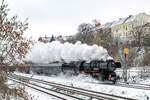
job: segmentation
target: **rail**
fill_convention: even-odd
[[[35,82],[34,86],[35,85],[37,84],[35,83],[39,83],[50,86],[59,90],[60,92],[60,90],[65,91],[76,94],[88,97],[92,100],[93,98],[103,100],[107,100],[105,99],[111,100],[109,99],[114,100],[119,100],[117,99],[122,100],[133,100],[135,99],[124,97],[118,96],[110,94],[99,92],[85,89],[76,87],[69,86],[65,85],[52,82],[45,81],[37,79],[29,79],[28,77],[15,75],[13,73],[13,77],[17,78],[16,77],[20,80],[20,79],[23,80],[30,80],[30,82]],[[81,100],[80,98],[79,100]]]

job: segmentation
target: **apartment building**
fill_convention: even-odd
[[[150,15],[148,15],[145,13],[140,13],[136,15],[129,15],[129,16],[125,18],[121,18],[117,21],[110,22],[103,25],[102,24],[102,28],[110,28],[110,30],[114,38],[119,38],[117,37],[124,38],[131,37],[132,35],[130,31],[135,27],[144,25],[145,24],[150,22]]]

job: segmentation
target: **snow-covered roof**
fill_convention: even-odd
[[[129,22],[134,21],[137,16],[138,15],[131,16],[133,15],[129,16],[125,18],[121,18],[120,20],[116,21],[114,21],[112,25],[111,24],[111,28],[113,26],[119,25],[124,23],[128,23]]]
[[[114,26],[125,23],[125,22],[127,18],[123,18],[117,21],[113,21],[115,22],[111,25],[111,27]]]
[[[135,18],[139,15],[133,15],[135,16],[131,15],[125,18],[122,18],[117,21],[109,22],[105,24],[104,23],[101,27],[100,25],[100,28],[104,29],[112,27],[118,25],[125,23],[127,23],[135,20]]]
[[[105,29],[111,27],[114,22],[113,20],[113,22],[109,22],[101,26],[101,28]]]
[[[111,27],[125,23],[127,23],[135,20],[135,18],[140,14],[136,15],[129,15],[128,17],[124,18],[120,18],[120,19],[116,21],[108,22],[105,24],[94,27],[91,28],[91,32],[92,31],[98,30],[102,28],[102,29],[106,29]]]
[[[125,24],[126,23],[133,21],[134,21],[137,16],[138,15],[135,15],[130,17],[126,20]]]
[[[61,63],[49,63],[51,64],[45,63],[37,63],[32,66],[49,66],[53,67],[60,66],[63,64]]]

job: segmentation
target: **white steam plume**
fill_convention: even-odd
[[[48,43],[44,44],[46,43],[39,42],[34,45],[31,50],[26,56],[26,61],[31,61],[35,63],[49,63],[58,61],[59,62],[65,61],[66,62],[75,61],[84,60],[88,61],[93,60],[106,60],[109,56],[107,52],[107,50],[100,46],[95,45],[91,46],[90,46],[86,44],[81,44],[81,42],[78,42],[74,44],[70,43],[64,43],[64,44],[57,41],[53,41],[55,42]]]

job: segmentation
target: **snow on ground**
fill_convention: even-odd
[[[150,66],[144,66],[142,67],[132,67],[128,69],[127,70],[127,79],[128,83],[137,83],[146,84],[150,84],[150,80],[148,79],[150,76]],[[115,71],[118,76],[123,77],[123,69],[117,68],[119,69],[115,69],[117,70]]]
[[[140,100],[147,100],[148,95],[150,99],[150,91],[146,90],[134,89],[133,88],[119,87],[113,85],[103,84],[97,84],[100,83],[96,80],[88,76],[83,75],[73,76],[67,76],[63,75],[57,76],[50,76],[52,77],[44,76],[34,75],[33,78],[35,78],[47,81],[55,82],[67,85],[78,87],[91,90],[107,93],[116,95],[121,96],[132,98],[134,98]],[[25,76],[30,77],[31,77],[31,73],[30,75],[28,74],[17,73],[16,71],[16,74]],[[52,100],[50,99],[42,99],[43,100]],[[32,90],[28,90],[28,92],[32,92]],[[41,95],[38,95],[39,97],[40,98]],[[42,100],[40,99],[38,99],[38,100]],[[33,94],[34,96],[34,91]],[[150,79],[149,80],[150,82]],[[36,95],[36,92],[35,93]],[[43,94],[42,95],[43,97]]]
[[[58,98],[51,96],[50,96],[47,94],[43,93],[31,88],[26,88],[26,91],[32,95],[35,100],[58,100]]]
[[[32,97],[32,100],[59,100],[55,97],[53,97],[46,94],[40,92],[34,89],[27,87],[26,89],[27,93],[28,91],[29,97]],[[7,80],[9,81],[5,84],[8,84],[10,88],[19,87],[21,86],[16,83],[10,80]],[[13,98],[12,96],[11,100],[21,100],[19,98],[17,99],[18,98]],[[14,84],[15,84],[15,85],[14,86]]]

